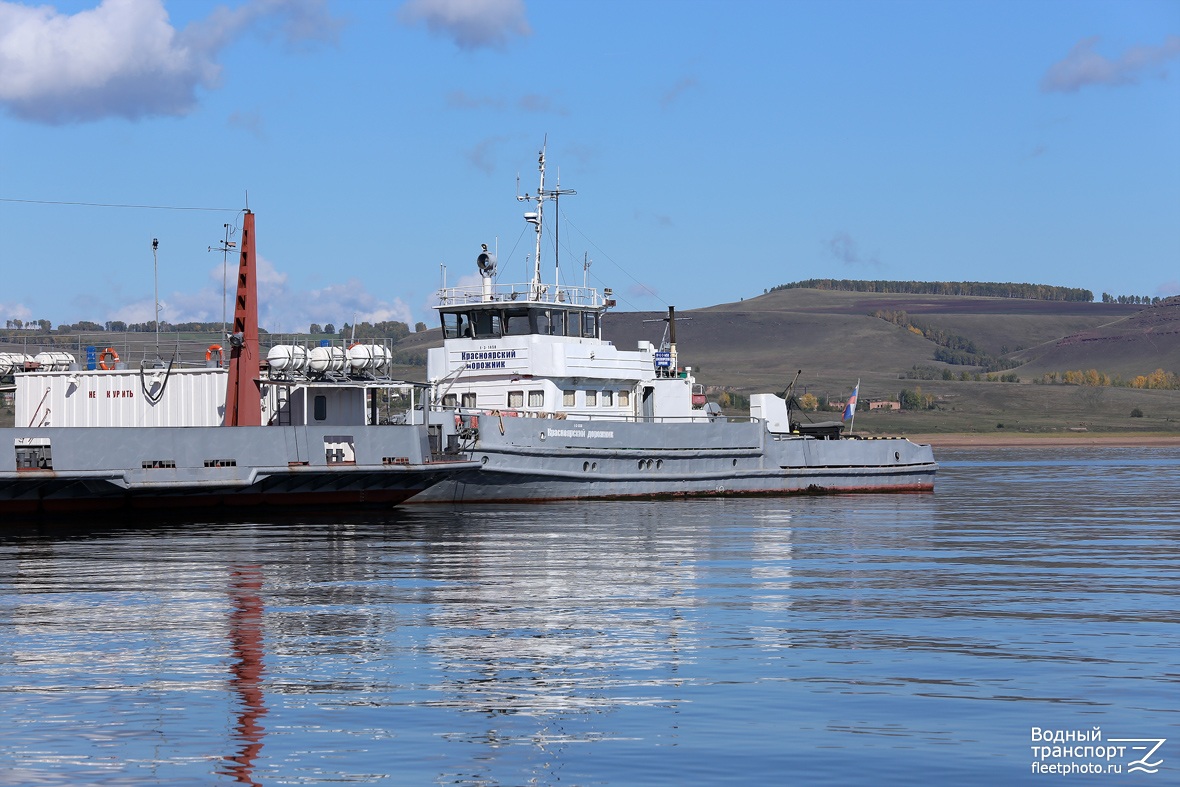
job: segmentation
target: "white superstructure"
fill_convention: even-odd
[[[481,285],[440,289],[438,306],[444,333],[444,346],[428,350],[428,383],[433,387],[435,408],[530,417],[692,422],[714,418],[690,370],[677,368],[674,314],[670,309],[667,340],[661,349],[644,340],[633,350],[621,349],[602,339],[602,319],[614,302],[608,290],[541,282],[543,202],[565,192],[544,189],[544,150],[540,158],[540,184],[536,195],[521,197],[536,203],[524,219],[536,227],[537,239],[532,281],[505,285],[495,281],[496,265],[485,244],[476,261],[482,278]]]

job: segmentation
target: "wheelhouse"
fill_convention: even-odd
[[[442,308],[441,316],[444,339],[498,339],[503,337],[531,335],[601,339],[601,310],[561,306],[552,304],[530,305],[484,305],[459,308]]]

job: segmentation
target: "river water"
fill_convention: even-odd
[[[1180,774],[1180,457],[1176,448],[942,450],[935,494],[556,504],[459,509],[407,506],[390,514],[277,521],[148,521],[4,530],[0,546],[0,784],[313,784],[346,782],[418,785],[686,785],[1009,783],[1175,784]]]

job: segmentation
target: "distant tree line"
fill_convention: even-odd
[[[771,291],[802,288],[824,290],[881,293],[925,294],[1009,298],[1055,301],[1093,302],[1094,298],[1092,291],[1086,289],[1022,283],[962,282],[938,282],[826,279],[811,279],[772,287]]]
[[[1037,384],[1089,386],[1098,387],[1125,387],[1141,389],[1168,390],[1180,390],[1180,378],[1177,374],[1160,369],[1146,375],[1138,375],[1126,381],[1119,375],[1111,376],[1095,369],[1045,373],[1032,381]]]
[[[1007,382],[1016,383],[1020,382],[1020,377],[1014,372],[1001,373],[971,372],[964,370],[957,373],[949,369],[926,366],[914,365],[911,369],[899,375],[900,379],[940,380],[949,381],[999,382]]]
[[[156,321],[133,323],[117,320],[107,321],[101,324],[93,321],[83,320],[72,324],[68,323],[61,324],[54,330],[49,320],[27,321],[15,319],[6,321],[6,328],[14,330],[39,330],[46,333],[55,330],[58,334],[93,332],[156,332]],[[159,324],[160,332],[222,332],[223,322],[191,322],[173,323],[163,320]],[[263,334],[267,332],[260,329]]]
[[[356,325],[355,334],[352,325],[346,323],[338,330],[332,322],[322,326],[316,323],[310,325],[308,333],[314,335],[332,334],[347,338],[353,336],[357,339],[391,339],[396,342],[408,336],[411,332],[407,323],[400,321],[383,321],[374,324],[363,322]],[[68,323],[58,325],[56,333],[119,332],[156,332],[156,321],[132,323],[119,320],[107,321],[101,324],[93,321],[83,320],[72,324]],[[220,333],[225,326],[222,322],[200,322],[194,321],[174,323],[162,319],[159,324],[160,332],[191,332]],[[9,330],[50,332],[54,330],[50,320],[36,320],[8,319],[5,327]],[[414,330],[420,332],[429,330],[424,322],[417,322]],[[260,329],[260,333],[269,333],[264,329]]]
[[[382,321],[377,323],[361,322],[354,326],[346,323],[340,328],[339,334],[346,339],[364,340],[371,339],[389,339],[396,343],[410,334],[410,329],[406,322],[398,321]]]
[[[20,319],[10,319],[6,321],[6,328],[10,330],[40,331],[47,332],[51,330],[51,322],[48,320],[31,320],[27,321]]]
[[[913,318],[903,310],[876,310],[869,315],[899,326],[938,345],[934,353],[934,360],[954,365],[981,366],[984,372],[998,372],[1021,365],[1018,361],[996,357],[979,349],[972,340],[929,325]]]
[[[1116,296],[1103,292],[1101,296],[1102,303],[1110,303],[1140,305],[1158,305],[1168,299],[1155,296],[1121,295]]]

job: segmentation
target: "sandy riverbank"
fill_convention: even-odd
[[[1180,435],[1119,433],[1115,434],[1084,434],[1004,433],[931,434],[908,434],[904,436],[916,443],[932,445],[936,448],[981,447],[1042,447],[1065,446],[1094,447],[1130,447],[1141,446],[1164,447],[1180,447]]]

